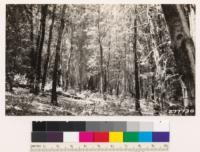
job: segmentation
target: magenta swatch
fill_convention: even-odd
[[[93,132],[79,132],[79,142],[93,142],[94,141],[94,137]]]

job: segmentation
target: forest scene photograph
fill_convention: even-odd
[[[195,24],[196,10],[195,5],[190,4],[115,4],[14,4],[6,4],[6,43],[5,53],[6,59],[5,107],[7,116],[23,116],[27,115],[32,116],[36,115],[39,116],[195,116],[195,110]]]

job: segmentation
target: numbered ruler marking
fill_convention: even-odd
[[[45,144],[31,144],[30,152],[92,152],[96,151],[103,152],[118,152],[116,151],[125,152],[165,152],[169,152],[169,143],[153,143],[155,144],[149,143],[140,143],[142,144],[134,143],[112,143],[114,144],[106,143],[90,143],[72,144],[61,143],[59,144],[49,144],[43,143]]]

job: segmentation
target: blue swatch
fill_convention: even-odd
[[[139,142],[152,142],[152,132],[139,132]]]

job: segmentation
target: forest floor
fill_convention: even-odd
[[[115,97],[117,96],[106,95],[106,100],[103,100],[102,96],[98,93],[92,93],[89,91],[84,91],[80,93],[75,93],[77,94],[72,96],[70,92],[58,92],[58,106],[51,105],[51,92],[46,92],[42,94],[37,95],[37,96],[29,92],[29,89],[19,88],[14,88],[12,93],[10,92],[6,92],[6,115],[38,115],[42,116],[49,115],[64,115],[81,116],[90,115],[113,116],[122,116],[131,115],[129,116],[139,115],[139,113],[135,111],[135,105],[134,98],[126,97],[123,101]],[[150,116],[153,115],[153,103],[151,102],[146,103],[144,99],[140,100],[141,111],[142,115],[146,115]]]

